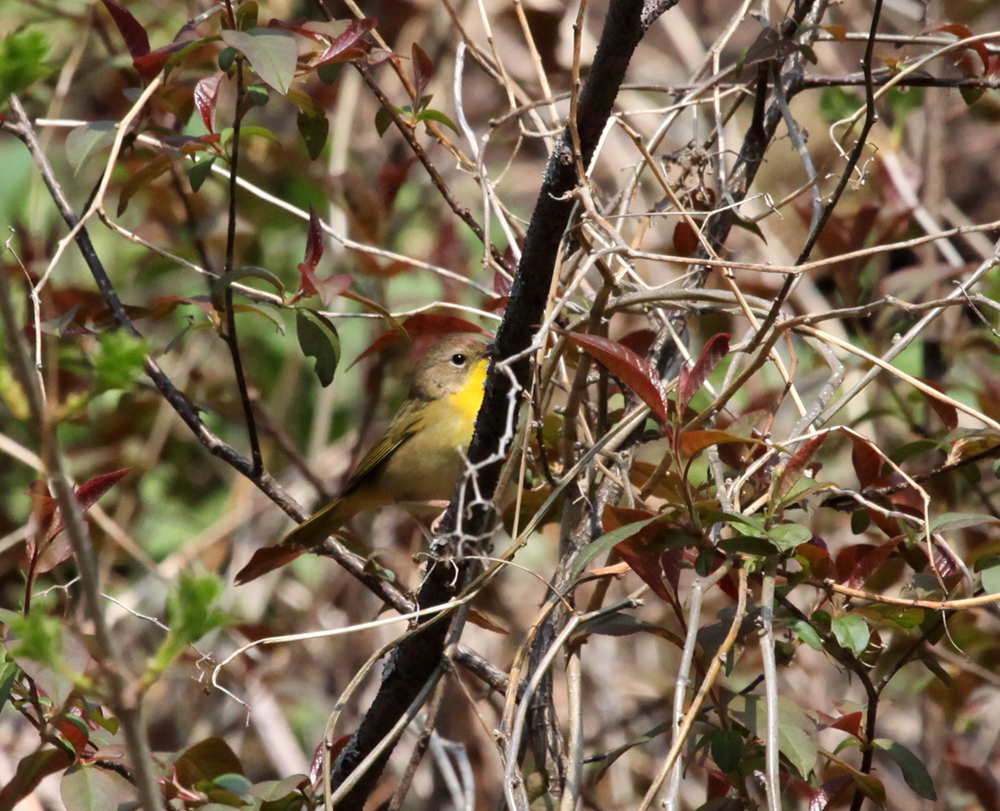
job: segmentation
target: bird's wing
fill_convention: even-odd
[[[425,401],[406,401],[397,413],[382,437],[365,455],[343,489],[342,498],[352,492],[382,465],[422,427]]]

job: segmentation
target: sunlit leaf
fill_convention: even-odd
[[[871,633],[870,628],[863,618],[855,614],[848,614],[837,617],[833,617],[831,621],[831,630],[840,645],[856,654],[860,654],[867,648]]]
[[[222,30],[221,36],[226,43],[242,52],[261,79],[280,93],[287,94],[294,76],[298,53],[298,47],[293,35],[282,31],[266,28],[256,28],[249,31]]]
[[[569,340],[585,350],[631,388],[653,411],[662,422],[667,422],[668,406],[664,390],[656,372],[648,362],[621,344],[601,336],[577,333],[564,333]]]

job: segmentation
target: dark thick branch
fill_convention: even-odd
[[[488,537],[495,517],[491,508],[478,499],[492,498],[509,444],[508,418],[515,384],[498,366],[515,358],[511,365],[519,389],[528,389],[531,362],[525,355],[542,319],[561,242],[573,212],[572,193],[580,181],[568,126],[551,155],[528,231],[503,322],[498,331],[494,358],[469,455],[470,464],[476,467],[476,477],[460,484],[445,516],[435,550],[443,551],[458,533],[465,539]],[[440,662],[449,625],[439,621],[400,643],[387,666],[379,692],[359,729],[336,762],[332,785],[342,782],[390,730]],[[644,3],[639,0],[612,0],[590,72],[579,97],[577,124],[581,147],[580,163],[589,165],[634,51],[651,19],[643,19]],[[426,607],[447,602],[459,592],[474,569],[472,561],[438,562],[432,565],[419,592],[419,606]],[[389,756],[386,752],[337,807],[360,811],[375,785]],[[459,520],[459,504],[477,504]]]

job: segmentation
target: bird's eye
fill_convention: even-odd
[[[451,363],[456,367],[462,367],[465,363],[467,358],[465,354],[459,353],[455,353],[451,358]]]

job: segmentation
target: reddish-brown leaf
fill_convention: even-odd
[[[411,57],[412,57],[415,92],[416,98],[419,99],[423,96],[427,86],[435,71],[434,64],[428,55],[420,45],[414,42],[411,48]]]
[[[697,250],[700,243],[696,232],[689,222],[685,219],[681,219],[675,226],[673,235],[674,249],[676,255],[688,258],[693,257]]]
[[[305,263],[301,263],[298,268],[301,276],[300,293],[302,297],[318,294],[324,306],[328,306],[333,299],[346,293],[355,278],[348,274],[336,274],[322,280],[318,279],[313,272],[305,268]]]
[[[222,72],[218,72],[213,75],[205,78],[196,83],[193,94],[195,104],[209,133],[215,133],[215,114],[220,84],[223,77]]]
[[[958,426],[958,413],[954,406],[939,399],[931,395],[921,391],[921,392],[928,404],[935,412],[946,426],[949,431],[955,430]],[[923,378],[918,378],[926,385],[943,394],[947,394],[942,386],[930,380]]]
[[[359,58],[365,56],[365,51],[355,47],[359,41],[370,31],[376,27],[377,20],[370,18],[363,18],[353,22],[341,35],[336,38],[324,52],[320,55],[315,64],[317,67],[323,64]],[[357,54],[349,54],[344,52],[350,51],[358,51]]]
[[[852,463],[862,489],[872,486],[879,478],[881,474],[882,458],[878,452],[862,439],[856,436],[849,435],[853,444]]]
[[[823,26],[821,27],[825,30],[838,42],[842,43],[846,42],[846,36],[848,31],[847,27],[843,25],[832,24]]]
[[[312,205],[309,206],[310,218],[307,236],[307,243],[304,260],[300,268],[304,265],[310,271],[314,271],[324,252],[324,233],[321,221]]]
[[[661,422],[667,422],[668,406],[666,396],[661,383],[655,371],[647,361],[622,344],[600,336],[576,333],[563,333],[572,342],[587,352],[606,367],[627,385],[646,403]]]
[[[76,490],[76,497],[82,513],[88,511],[102,496],[122,479],[133,468],[129,467],[95,477],[84,484]],[[53,537],[63,530],[65,526],[63,517],[60,513],[52,534]]]
[[[150,52],[150,47],[147,33],[144,28],[130,12],[115,0],[102,0],[105,7],[111,15],[117,27],[123,38],[133,60],[144,56]]]
[[[724,333],[719,333],[714,336],[706,343],[698,360],[689,371],[686,366],[681,369],[678,385],[678,408],[682,411],[729,351],[729,342],[731,335]]]
[[[828,435],[824,433],[808,441],[788,462],[780,474],[775,489],[775,502],[780,503],[791,491],[802,476],[825,439]]]
[[[961,24],[951,23],[932,30],[931,32],[942,31],[952,34],[960,39],[966,39],[974,36],[973,32],[966,26]],[[981,41],[969,43],[966,47],[975,51],[979,56],[983,64],[984,76],[990,67],[990,56],[985,44]]]

